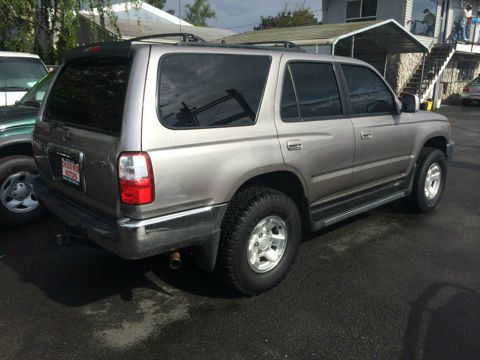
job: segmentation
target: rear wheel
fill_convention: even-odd
[[[32,182],[34,177],[37,176],[37,170],[33,158],[22,155],[17,155],[4,158],[0,160],[0,225],[15,226],[27,224],[40,219],[45,212],[39,203],[34,191]]]
[[[470,100],[466,99],[462,99],[462,105],[467,106],[469,106],[471,102]]]
[[[282,193],[275,190],[264,188],[250,188],[239,193],[232,200],[227,211],[222,227],[221,241],[218,254],[216,271],[225,284],[236,291],[245,295],[255,295],[273,288],[285,277],[293,263],[301,238],[301,223],[299,211],[292,199]]]
[[[420,155],[420,160],[415,177],[413,189],[411,195],[406,200],[406,204],[412,211],[424,213],[432,211],[439,203],[443,194],[447,176],[446,158],[443,152],[437,149],[425,148]]]

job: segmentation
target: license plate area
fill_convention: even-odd
[[[48,157],[53,178],[57,181],[65,184],[80,191],[85,192],[85,183],[83,173],[83,154],[81,151],[50,145],[48,152]]]
[[[81,185],[80,176],[80,167],[78,163],[68,158],[62,157],[61,161],[62,175],[62,180],[74,186],[78,187]]]

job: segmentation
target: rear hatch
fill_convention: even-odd
[[[55,80],[49,93],[34,132],[34,150],[42,178],[49,183],[59,195],[83,207],[111,218],[121,218],[117,173],[117,157],[127,146],[129,151],[139,151],[140,139],[131,141],[128,145],[122,139],[122,130],[125,126],[126,100],[132,66],[132,56],[107,56],[97,49],[93,53],[101,52],[98,56],[75,57],[64,64]],[[129,118],[134,122],[139,120],[142,114],[134,114]],[[141,94],[137,96],[141,102]],[[134,131],[130,136],[135,137]]]

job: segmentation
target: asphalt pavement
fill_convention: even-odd
[[[354,218],[321,232],[305,236],[291,273],[278,287],[263,295],[251,298],[237,298],[221,287],[212,275],[202,272],[189,263],[177,273],[169,270],[164,256],[140,261],[125,261],[84,241],[58,246],[54,236],[63,226],[52,219],[21,228],[0,230],[0,359],[281,359],[480,359],[480,107],[444,106],[441,111],[451,119],[457,150],[449,167],[448,183],[442,202],[433,214],[409,215],[400,203],[394,203]]]

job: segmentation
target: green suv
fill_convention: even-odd
[[[42,216],[43,210],[38,201],[33,190],[32,179],[37,173],[36,167],[32,155],[31,136],[42,99],[52,80],[52,74],[48,74],[42,79],[14,105],[0,107],[0,224],[9,226],[20,225],[36,220]]]

